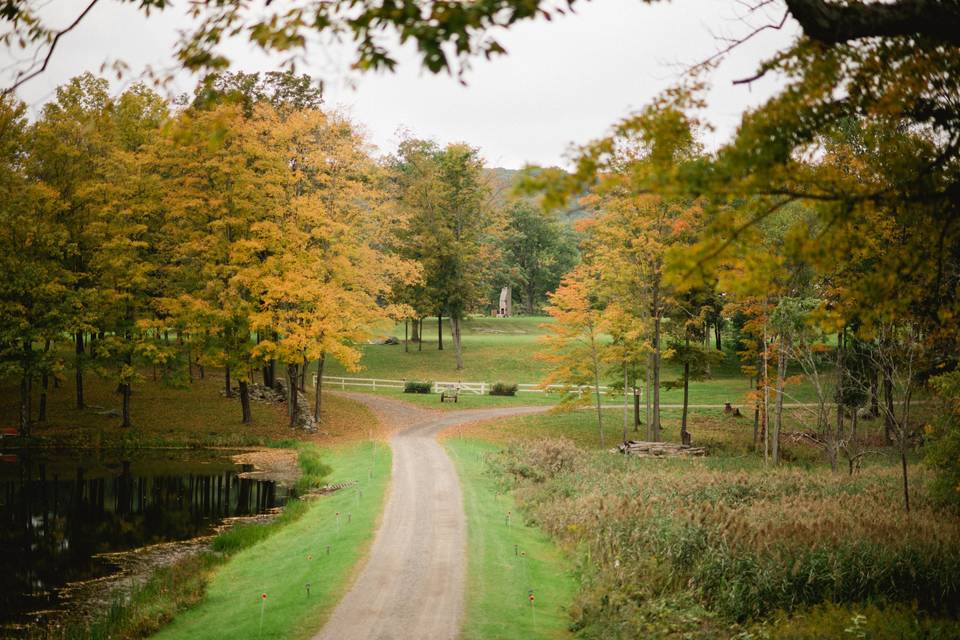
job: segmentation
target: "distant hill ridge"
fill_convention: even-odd
[[[504,199],[509,195],[521,173],[521,170],[503,168],[499,167],[491,167],[484,170],[491,179],[493,183],[494,190],[499,193],[499,197]],[[572,226],[576,221],[591,216],[590,212],[580,206],[576,199],[572,199],[564,209],[557,212],[558,218]]]

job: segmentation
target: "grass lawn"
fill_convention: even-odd
[[[435,318],[425,322],[424,341],[420,352],[416,343],[410,343],[408,352],[404,352],[402,324],[391,333],[402,341],[400,345],[363,345],[362,371],[349,373],[337,361],[328,361],[325,370],[325,375],[402,380],[537,383],[546,376],[546,367],[534,354],[542,348],[537,339],[546,332],[540,325],[551,322],[547,317],[517,317],[513,318],[470,318],[462,323],[462,342],[464,354],[464,369],[457,372],[452,342],[449,338],[449,322],[444,321],[444,351],[437,350]],[[711,380],[690,382],[690,404],[719,404],[725,402],[740,402],[750,388],[749,381],[741,373],[737,356],[728,350],[726,361],[715,367]],[[806,382],[790,385],[786,391],[788,402],[809,402],[815,399],[812,388]],[[502,399],[504,403],[541,404],[554,401],[539,394],[519,394],[515,399]],[[682,390],[661,388],[661,401],[666,404],[682,402]],[[680,368],[670,364],[663,364],[661,380],[668,381],[679,378]],[[610,379],[602,382],[608,385],[619,373],[613,372]],[[367,391],[356,387],[352,390]]]
[[[359,488],[350,488],[316,499],[303,516],[265,540],[239,553],[217,570],[210,580],[205,597],[200,604],[174,619],[170,625],[154,637],[166,640],[181,638],[195,640],[227,638],[309,638],[318,630],[348,587],[358,561],[362,558],[372,540],[382,508],[391,466],[391,453],[383,443],[359,442],[325,450],[325,462],[333,468],[329,482],[359,481]],[[261,593],[267,594],[263,611],[263,628],[260,634]],[[309,582],[312,587],[308,598],[305,585]]]
[[[67,374],[61,388],[49,388],[47,423],[34,423],[32,435],[42,441],[73,446],[111,447],[204,446],[252,446],[300,436],[289,429],[285,406],[252,401],[253,424],[242,425],[239,398],[226,399],[220,394],[224,383],[222,371],[208,367],[204,379],[196,378],[188,388],[175,388],[147,378],[135,384],[131,405],[133,427],[126,429],[120,427],[120,418],[105,411],[119,408],[120,396],[115,392],[116,384],[88,372],[84,381],[87,409],[75,409],[74,377]],[[313,439],[319,444],[364,438],[375,419],[361,404],[342,398],[325,395],[320,435]],[[13,382],[7,381],[0,388],[0,426],[18,426],[19,392]],[[34,393],[34,418],[38,399]]]
[[[577,583],[571,572],[569,563],[542,531],[526,525],[511,496],[498,494],[496,479],[487,472],[483,456],[497,449],[494,445],[471,439],[448,438],[443,443],[456,466],[460,477],[468,526],[468,548],[467,611],[462,636],[464,640],[515,639],[551,639],[572,637],[568,631],[570,619],[566,609],[577,591]],[[530,605],[528,596],[531,589],[534,594],[534,611]],[[507,512],[512,512],[510,527],[506,521]]]

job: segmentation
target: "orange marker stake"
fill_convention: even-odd
[[[260,597],[261,601],[261,607],[259,628],[258,637],[262,635],[262,630],[264,614],[265,606],[267,595],[266,593],[262,593]]]
[[[536,625],[535,608],[535,598],[533,590],[530,589],[528,598],[530,603],[532,620],[534,626]]]

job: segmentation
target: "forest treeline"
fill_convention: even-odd
[[[278,366],[303,388],[308,364],[330,357],[355,370],[361,357],[357,346],[401,320],[421,324],[425,316],[450,317],[457,357],[461,361],[458,324],[467,312],[485,311],[500,286],[512,286],[532,312],[577,258],[572,232],[523,199],[509,198],[490,177],[474,147],[409,139],[390,157],[377,159],[355,123],[324,108],[321,90],[310,78],[289,73],[235,74],[209,76],[194,93],[171,102],[139,84],[112,98],[107,81],[86,73],[61,86],[34,123],[25,118],[25,106],[7,98],[0,102],[0,271],[0,375],[20,381],[20,432],[28,434],[33,420],[47,420],[47,390],[68,375],[75,375],[76,407],[84,407],[84,377],[93,372],[116,383],[123,426],[130,426],[131,388],[145,377],[180,385],[212,366],[224,368],[226,395],[239,394],[243,422],[251,421],[249,385],[256,375],[272,386]],[[295,413],[296,391],[290,388],[291,422]],[[319,387],[313,412],[320,419]]]

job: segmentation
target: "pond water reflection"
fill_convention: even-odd
[[[0,453],[0,635],[62,605],[61,587],[70,582],[108,575],[118,568],[100,554],[128,550],[160,542],[189,539],[210,533],[224,518],[263,513],[283,504],[287,496],[286,488],[269,481],[238,477],[245,470],[231,460],[231,452],[214,451],[141,450],[134,453],[79,451],[19,450]]]

